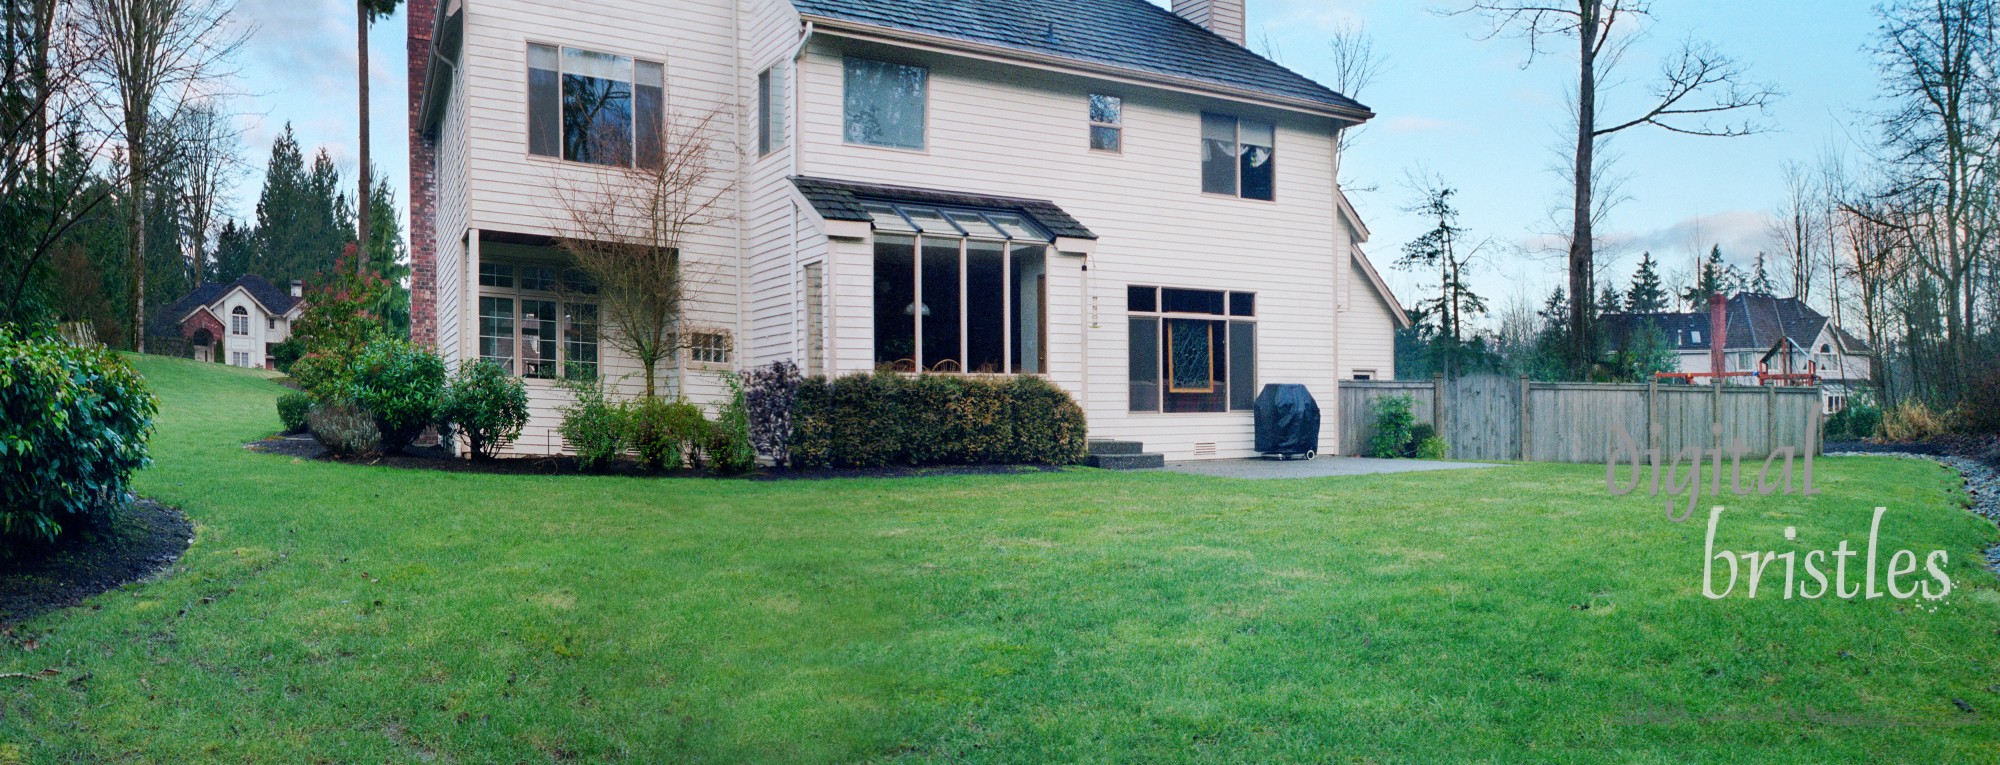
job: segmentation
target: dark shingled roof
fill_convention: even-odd
[[[1781,298],[1761,293],[1740,293],[1727,301],[1728,334],[1724,350],[1768,350],[1782,339],[1788,339],[1803,348],[1816,352],[1810,345],[1829,324],[1829,319],[1796,298]],[[1658,326],[1680,351],[1705,351],[1711,348],[1712,336],[1708,311],[1681,313],[1607,314],[1602,317],[1607,338],[1620,345],[1630,333],[1647,324]],[[1869,346],[1836,327],[1834,331],[1847,354],[1867,354]],[[1692,341],[1695,330],[1701,333],[1701,342]]]
[[[792,0],[801,14],[916,32],[1117,67],[1317,103],[1344,111],[1367,112],[1367,107],[1145,0]]]
[[[247,275],[229,283],[204,283],[189,294],[165,308],[157,317],[154,332],[168,334],[176,333],[179,323],[198,307],[213,304],[238,286],[243,287],[250,296],[270,313],[282,316],[302,300],[273,285],[261,276]]]
[[[1097,236],[1054,203],[1046,201],[872,184],[806,177],[792,177],[792,181],[822,218],[829,220],[872,222],[873,218],[861,205],[861,200],[1007,211],[1026,216],[1057,237],[1095,240]]]

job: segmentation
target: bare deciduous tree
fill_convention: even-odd
[[[1329,42],[1333,89],[1347,97],[1359,100],[1380,76],[1386,65],[1386,58],[1376,51],[1372,35],[1361,25],[1349,22],[1338,27]],[[1337,148],[1344,157],[1362,129],[1361,125],[1341,129]]]
[[[222,68],[244,39],[242,33],[230,26],[228,0],[79,0],[92,37],[105,54],[97,59],[102,85],[115,96],[115,119],[123,142],[127,171],[126,193],[132,347],[142,353],[145,348],[145,314],[146,190],[160,158],[151,154],[158,143],[151,132],[159,121],[172,121],[186,105],[227,74]]]
[[[1453,15],[1474,14],[1486,18],[1491,25],[1487,40],[1504,34],[1525,39],[1530,49],[1525,65],[1552,51],[1544,46],[1554,39],[1568,39],[1576,43],[1578,79],[1575,94],[1572,218],[1568,260],[1571,337],[1568,349],[1572,373],[1580,373],[1592,360],[1596,344],[1590,316],[1594,297],[1595,211],[1600,199],[1593,189],[1598,163],[1595,155],[1601,140],[1636,127],[1651,126],[1686,135],[1721,137],[1750,135],[1762,127],[1749,121],[1729,121],[1745,110],[1762,110],[1779,95],[1773,86],[1749,84],[1746,68],[1710,45],[1688,40],[1665,62],[1648,107],[1628,119],[1607,123],[1598,119],[1600,89],[1631,39],[1625,26],[1651,14],[1650,0],[1477,0],[1467,8],[1447,12]]]
[[[178,170],[174,175],[179,182],[183,220],[180,225],[182,250],[194,276],[194,285],[199,287],[209,272],[208,249],[218,204],[243,169],[238,132],[217,100],[206,99],[191,104],[171,126]]]
[[[571,256],[575,266],[598,285],[601,316],[607,330],[603,339],[642,367],[645,397],[657,397],[659,369],[686,345],[685,303],[710,276],[699,261],[682,257],[691,244],[714,233],[732,218],[726,203],[730,185],[716,165],[716,147],[722,138],[723,111],[713,111],[693,117],[668,116],[658,142],[640,140],[639,145],[659,147],[641,154],[635,166],[601,166],[555,184],[560,247]],[[629,147],[621,136],[597,143]]]

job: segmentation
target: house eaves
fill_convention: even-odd
[[[1083,74],[1115,82],[1222,99],[1329,118],[1358,125],[1373,118],[1375,113],[1365,108],[1354,108],[1189,78],[999,45],[803,12],[800,18],[812,24],[816,33],[1030,68],[1061,74]]]

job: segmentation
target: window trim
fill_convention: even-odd
[[[1276,145],[1280,131],[1278,123],[1274,120],[1257,120],[1230,113],[1201,111],[1203,117],[1227,118],[1233,121],[1235,154],[1232,158],[1232,167],[1236,177],[1236,193],[1226,194],[1201,189],[1201,196],[1218,199],[1234,199],[1242,201],[1275,204],[1279,202],[1279,168],[1274,164],[1271,170],[1271,199],[1245,196],[1242,175],[1243,122],[1247,121],[1272,125],[1272,146],[1268,147],[1272,152],[1273,157],[1271,161],[1275,163]],[[1197,123],[1198,143],[1198,149],[1203,148],[1201,142],[1208,140]]]
[[[842,75],[842,111],[840,123],[840,132],[844,146],[900,152],[922,155],[929,155],[932,143],[931,134],[933,123],[931,106],[931,66],[905,63],[884,58],[875,58],[861,55],[845,54],[841,57]],[[849,139],[847,128],[847,62],[851,59],[869,61],[877,63],[915,68],[924,71],[922,147],[909,147],[859,142]]]
[[[1261,319],[1256,315],[1234,315],[1229,310],[1232,295],[1247,295],[1254,301],[1258,292],[1251,290],[1218,289],[1211,287],[1181,287],[1159,284],[1127,284],[1128,303],[1126,315],[1129,319],[1156,319],[1156,346],[1162,365],[1171,345],[1171,326],[1174,319],[1206,322],[1211,333],[1209,362],[1211,385],[1205,390],[1175,387],[1162,370],[1156,370],[1158,388],[1154,409],[1131,409],[1130,372],[1128,358],[1126,414],[1135,415],[1254,415],[1254,408],[1239,408],[1235,406],[1237,376],[1233,361],[1235,353],[1233,329],[1238,324],[1251,325],[1255,347],[1252,352],[1254,367],[1261,367],[1262,343],[1255,334]],[[1193,394],[1213,394],[1217,378],[1231,386],[1221,411],[1199,412],[1166,412],[1167,396],[1174,393]],[[1220,293],[1223,297],[1223,311],[1219,313],[1203,313],[1166,310],[1165,293],[1168,289]],[[1130,305],[1132,290],[1153,290],[1154,310],[1133,310]],[[1223,339],[1229,346],[1217,359],[1215,334],[1218,330],[1225,333]],[[1248,374],[1258,376],[1261,369],[1253,367]],[[1219,363],[1223,375],[1219,379],[1215,371]]]
[[[757,123],[758,159],[769,157],[785,145],[789,120],[787,92],[788,87],[784,79],[782,68],[783,64],[779,62],[768,66],[757,73],[758,103]]]
[[[704,370],[733,369],[736,356],[733,334],[729,330],[718,328],[687,329],[688,342],[680,351],[685,362],[695,368]],[[715,347],[702,347],[702,338],[719,338],[719,345]],[[703,354],[720,354],[723,358],[719,361],[701,358]]]
[[[248,337],[250,333],[249,313],[244,306],[238,305],[231,309],[230,316],[230,336]]]
[[[1090,151],[1107,155],[1122,156],[1124,147],[1123,134],[1124,97],[1116,95],[1092,92],[1086,94],[1086,116],[1088,124],[1086,132],[1086,143]],[[1116,101],[1118,110],[1118,120],[1114,122],[1098,122],[1091,108],[1091,101],[1098,98],[1108,98]],[[1093,133],[1100,128],[1114,131],[1117,136],[1117,149],[1103,149],[1096,146]]]
[[[565,268],[560,264],[529,260],[495,258],[481,260],[480,269],[485,270],[488,266],[508,268],[509,287],[480,284],[483,274],[474,277],[473,315],[475,323],[472,349],[475,360],[489,358],[479,351],[478,343],[486,337],[477,323],[482,316],[478,300],[485,298],[504,299],[512,302],[511,364],[507,374],[520,380],[553,382],[570,379],[570,341],[562,335],[569,307],[587,305],[599,307],[597,322],[596,361],[590,362],[596,379],[604,379],[605,357],[604,325],[600,302],[588,298],[590,293],[563,288]],[[525,374],[524,356],[526,320],[521,304],[526,301],[548,302],[555,306],[556,335],[554,339],[556,374],[547,376],[529,376]],[[546,268],[554,274],[555,290],[534,290],[523,287],[522,268]]]
[[[556,162],[567,165],[632,168],[638,165],[639,142],[638,138],[639,122],[636,112],[638,68],[641,63],[658,65],[662,71],[661,90],[662,129],[664,130],[669,106],[666,70],[668,63],[666,56],[650,57],[596,48],[569,45],[531,38],[526,40],[523,49],[521,89],[519,94],[524,116],[522,142],[523,156],[532,161]],[[634,113],[630,140],[631,162],[623,165],[606,165],[567,159],[564,155],[562,130],[564,50],[571,48],[589,53],[626,57],[633,61],[633,71],[628,83],[634,90]],[[529,49],[537,46],[556,48],[557,153],[553,155],[536,154],[532,150],[532,67]]]

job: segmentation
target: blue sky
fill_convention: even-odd
[[[1345,160],[1350,185],[1376,189],[1354,195],[1375,236],[1368,249],[1405,303],[1419,297],[1418,278],[1389,268],[1403,244],[1427,228],[1424,222],[1400,210],[1411,198],[1405,179],[1412,173],[1438,174],[1460,189],[1465,224],[1497,244],[1477,283],[1496,304],[1520,294],[1538,302],[1562,277],[1558,261],[1520,253],[1556,227],[1550,213],[1567,196],[1566,181],[1556,173],[1574,64],[1559,54],[1522,69],[1526,44],[1510,39],[1481,40],[1482,20],[1433,14],[1442,0],[1248,0],[1253,49],[1267,37],[1281,62],[1311,77],[1328,80],[1327,40],[1342,23],[1359,23],[1372,33],[1387,68],[1361,99],[1380,114]],[[1684,137],[1646,128],[1626,133],[1611,147],[1628,197],[1607,223],[1619,246],[1612,277],[1622,285],[1642,250],[1651,250],[1671,268],[1686,268],[1698,249],[1719,243],[1734,261],[1746,263],[1759,249],[1770,249],[1769,215],[1781,203],[1784,162],[1815,162],[1832,147],[1857,160],[1866,154],[1866,119],[1877,80],[1865,49],[1876,26],[1868,0],[1761,1],[1680,0],[1661,4],[1618,75],[1628,84],[1608,92],[1605,121],[1639,107],[1661,57],[1687,36],[1712,42],[1787,93],[1765,119],[1775,130],[1753,137],[1727,140]],[[239,0],[238,19],[256,27],[240,60],[244,140],[251,171],[239,182],[232,214],[251,216],[272,137],[290,120],[303,146],[325,146],[350,173],[354,164],[354,14],[349,0]],[[400,11],[371,32],[375,158],[402,195],[407,176],[404,17]]]

